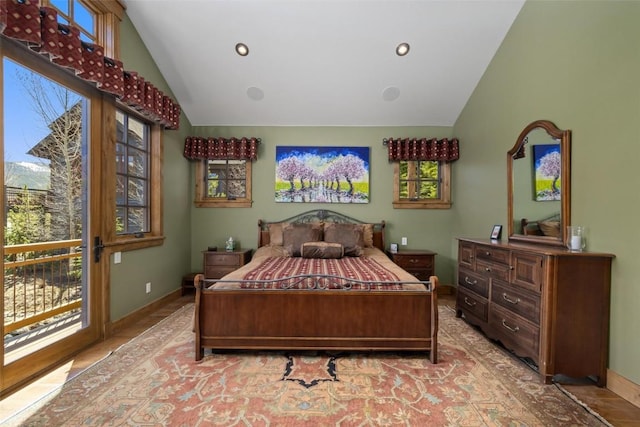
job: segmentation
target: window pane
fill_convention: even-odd
[[[143,151],[131,148],[129,148],[128,159],[128,171],[129,175],[137,177],[146,177],[147,175],[146,171],[147,171],[146,163],[147,159],[147,153]]]
[[[127,227],[129,233],[143,232],[147,230],[146,223],[146,210],[142,208],[129,208],[127,218]]]
[[[126,148],[123,144],[117,143],[116,146],[116,173],[126,173],[127,169],[127,164],[125,160],[126,158]]]
[[[92,13],[83,5],[77,0],[74,0],[74,14],[73,19],[78,26],[82,27],[86,32],[95,37],[95,21],[94,14]]]
[[[116,178],[116,204],[119,205],[124,205],[126,200],[125,193],[126,177],[118,175]]]
[[[68,0],[50,0],[51,5],[58,9],[62,12],[67,15],[69,15],[70,11],[69,10],[69,4]]]
[[[207,185],[207,192],[206,197],[211,198],[246,198],[246,162],[241,160],[209,160],[206,179]]]
[[[144,133],[145,125],[141,122],[130,117],[128,125],[127,143],[131,146],[136,147],[143,149],[147,149],[146,142]]]
[[[129,178],[128,183],[128,204],[131,206],[140,206],[145,205],[146,197],[146,181],[141,179],[133,178]]]
[[[125,213],[123,208],[117,208],[116,211],[116,233],[120,234],[120,233],[124,232],[125,217]]]
[[[430,199],[439,198],[438,187],[438,183],[432,181],[430,182],[422,182],[420,189],[420,198],[425,199]]]
[[[149,125],[119,110],[116,115],[117,125],[117,138],[115,156],[117,177],[116,184],[116,226],[118,234],[127,234],[141,232],[148,232],[150,201],[149,185],[151,179],[149,170],[150,154],[147,149],[150,145],[149,138]]]

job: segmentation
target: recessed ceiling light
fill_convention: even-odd
[[[246,92],[248,97],[253,100],[258,101],[262,100],[264,98],[264,94],[263,90],[257,87],[251,87],[248,88]]]
[[[237,43],[235,47],[235,49],[238,55],[243,56],[247,56],[249,52],[249,49],[247,45],[243,43]]]
[[[396,54],[399,56],[403,56],[407,55],[410,49],[410,45],[408,43],[404,42],[402,43],[400,43],[396,48]]]
[[[391,86],[384,89],[382,94],[384,102],[385,101],[393,101],[397,99],[400,95],[400,89],[397,87]]]

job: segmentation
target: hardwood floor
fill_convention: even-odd
[[[0,426],[5,419],[21,410],[33,402],[50,393],[67,380],[77,375],[90,366],[103,358],[137,335],[171,314],[180,307],[193,300],[193,295],[186,295],[167,304],[135,324],[123,329],[107,340],[93,346],[81,353],[73,359],[29,385],[0,401]],[[640,408],[621,398],[606,388],[599,388],[594,385],[584,385],[563,385],[563,388],[603,417],[611,424],[616,427],[623,427],[640,426]],[[440,299],[441,304],[455,304],[451,296],[443,295]]]

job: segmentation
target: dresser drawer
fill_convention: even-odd
[[[508,281],[510,276],[510,266],[486,261],[476,260],[476,271],[480,274],[484,274],[496,279]]]
[[[462,288],[466,288],[470,290],[483,297],[488,298],[488,279],[485,277],[474,273],[460,267],[458,274],[458,285]]]
[[[535,325],[518,315],[496,304],[492,304],[489,316],[489,326],[499,340],[508,348],[513,350],[518,356],[529,357],[538,363],[539,357],[539,328]]]
[[[464,313],[472,316],[484,322],[487,322],[488,306],[487,300],[461,287],[457,292],[456,303],[457,308]]]
[[[475,251],[475,255],[478,260],[483,260],[495,263],[498,263],[508,265],[510,262],[510,251],[508,250],[496,248],[489,246],[476,246]]]
[[[212,252],[206,252],[205,255],[205,265],[228,266],[235,266],[236,268],[242,265],[241,262],[241,258],[240,254],[236,253]]]
[[[492,303],[498,304],[504,307],[511,312],[515,313],[533,322],[534,324],[539,325],[540,321],[540,305],[541,301],[539,296],[526,293],[515,287],[506,283],[493,280],[492,284],[491,299]]]

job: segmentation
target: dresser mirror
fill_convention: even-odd
[[[523,129],[507,157],[508,193],[508,232],[509,240],[563,246],[565,239],[566,229],[570,223],[570,159],[571,131],[558,129],[551,121],[539,120],[531,123]]]

